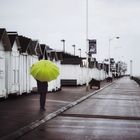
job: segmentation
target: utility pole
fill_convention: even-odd
[[[63,42],[63,51],[65,54],[65,40],[64,39],[60,40]]]
[[[80,56],[81,59],[81,48],[78,49],[80,53],[79,57]]]
[[[110,48],[111,44],[110,46],[112,40],[115,39],[119,39],[121,37],[112,37],[114,38],[109,38],[109,48],[108,52],[109,56],[109,67],[108,76],[111,77],[110,62]]]
[[[133,62],[134,61],[130,60],[130,77],[132,80],[133,73],[132,68],[133,70]]]
[[[74,57],[75,55],[75,49],[76,45],[72,45],[74,49]]]
[[[86,86],[86,91],[89,91],[89,86],[88,88],[89,84],[88,81],[89,83],[89,75],[88,77],[89,73],[89,69],[88,71],[89,67],[89,61],[88,63],[89,55],[89,45],[88,32],[88,0],[86,0],[86,63],[87,73]]]

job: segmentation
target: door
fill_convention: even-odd
[[[16,52],[12,51],[14,52],[11,52],[11,87],[10,91],[11,93],[15,93],[19,94],[19,53],[15,51]]]
[[[6,97],[6,93],[5,84],[5,52],[4,51],[0,51],[0,97]]]

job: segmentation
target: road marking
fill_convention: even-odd
[[[46,99],[46,102],[52,102],[65,103],[70,103],[72,102],[60,100],[56,100]],[[35,100],[35,101],[40,99],[28,99],[31,100]]]
[[[47,99],[47,101],[52,102],[65,103],[71,103],[71,102],[60,100],[52,100],[48,99],[50,100]]]
[[[72,117],[87,118],[93,118],[108,119],[113,119],[118,120],[116,119],[123,120],[138,120],[139,122],[140,118],[140,117],[128,116],[115,116],[111,115],[113,116],[109,115],[101,115],[91,114],[93,115],[87,114],[62,114],[59,116],[66,117]]]

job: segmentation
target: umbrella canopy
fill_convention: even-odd
[[[36,79],[43,82],[43,81],[47,81],[48,82],[53,80],[57,78],[59,74],[59,69],[56,64],[55,64],[52,62],[48,60],[41,60],[37,62],[32,65],[30,70],[30,74]]]

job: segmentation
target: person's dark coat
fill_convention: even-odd
[[[47,93],[48,89],[48,82],[42,82],[38,80],[37,81],[38,92],[45,93]]]

